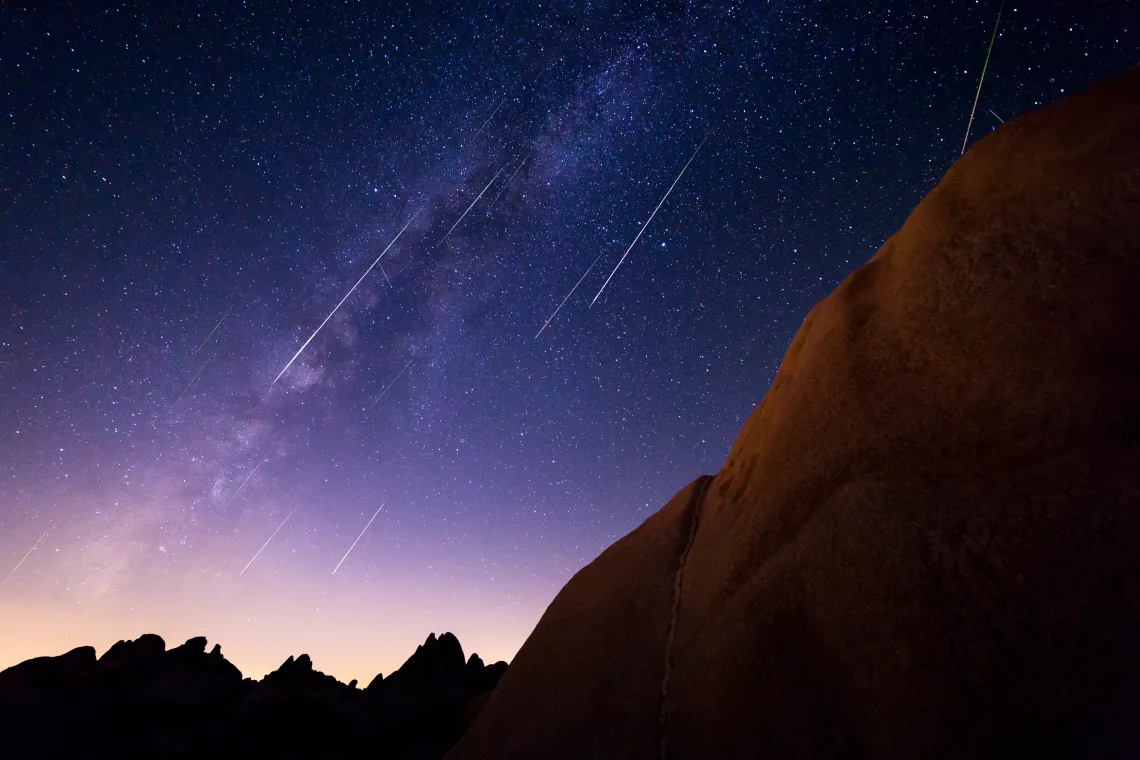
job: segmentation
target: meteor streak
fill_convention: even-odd
[[[1000,23],[1002,12],[1004,8],[1005,0],[1002,0],[997,17],[989,45],[976,93],[960,155],[964,154],[974,119],[982,86]]]
[[[483,189],[469,207],[465,211],[440,242],[438,246],[443,246],[442,245],[458,225],[462,222],[465,217],[494,182],[501,173],[504,167],[499,170],[488,184]]]
[[[707,139],[707,135],[697,147],[692,155],[650,216],[642,226],[640,230],[615,267],[597,294],[591,302],[589,307],[593,306],[607,286],[609,282],[630,252],[665,201],[673,189],[679,181]]]
[[[211,331],[203,342],[199,346],[191,357],[192,358],[197,355],[224,321],[235,305],[233,303]]]
[[[365,533],[386,502],[380,506],[368,522],[365,527],[338,564],[332,573],[334,575],[342,564]]]
[[[546,321],[535,337],[539,337],[546,328],[575,291],[581,283],[600,259],[604,252],[599,254],[590,265],[585,272],[549,318]]]
[[[509,186],[522,167],[526,162],[533,151],[533,149],[527,153],[527,154],[503,187],[496,196],[488,208],[487,214],[489,214],[491,209]]]
[[[200,367],[199,369],[183,389],[175,400],[174,405],[178,402],[194,383],[208,364],[217,354],[216,350]]]
[[[423,209],[422,206],[408,221],[376,259],[317,328],[285,366],[271,384],[271,388],[289,368],[330,319],[389,250],[396,242],[402,234]]]
[[[266,547],[277,533],[281,529],[296,510],[295,507],[286,517],[283,521],[262,546],[245,567],[239,574],[239,576],[244,574],[247,569]]]
[[[46,530],[37,540],[33,546],[14,568],[0,585],[1,586],[5,585],[34,550],[47,534]]]
[[[992,108],[987,108],[988,112],[992,115],[1000,122],[1004,125],[1006,123],[1004,119],[1003,119],[994,112]]]
[[[507,98],[505,96],[498,105],[471,139],[473,142],[492,120]]]
[[[264,459],[259,462],[235,492],[233,493],[224,506],[228,506],[249,481],[261,466],[263,464],[268,460],[269,456],[268,454]]]
[[[411,365],[413,361],[409,361],[408,363],[397,375],[382,392],[372,403],[369,407],[371,409],[383,398],[390,389]]]

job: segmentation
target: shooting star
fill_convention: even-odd
[[[209,341],[210,339],[224,321],[233,308],[235,304],[231,304],[223,316],[195,351],[191,358],[194,358]]]
[[[487,212],[489,214],[491,210],[508,187],[526,162],[533,151],[533,149],[526,154],[526,155],[515,171],[509,178],[507,182],[499,192],[489,206]]]
[[[247,564],[239,574],[239,576],[244,574],[244,573],[248,568],[253,563],[275,536],[281,529],[296,510],[295,507],[286,517],[282,522]]]
[[[615,267],[597,294],[591,302],[590,306],[591,308],[601,295],[614,275],[620,267],[645,230],[685,172],[707,139],[707,134],[692,155],[650,216],[642,226],[640,230]]]
[[[992,108],[987,108],[988,112],[992,115],[1000,122],[1005,125],[1006,121],[999,116],[994,112]]]
[[[484,122],[471,139],[473,142],[491,121],[506,100],[506,95],[504,97],[488,118]]]
[[[381,264],[379,269],[386,282],[388,283],[389,287],[393,287],[392,283]]]
[[[411,365],[413,361],[409,361],[408,363],[397,375],[374,401],[370,404],[369,409],[373,408],[387,393],[390,389]]]
[[[1004,8],[1005,0],[1002,0],[997,17],[989,45],[976,93],[960,155],[964,155],[979,99],[982,86],[1000,23],[1002,12]]]
[[[235,492],[231,496],[227,501],[223,508],[233,501],[257,471],[268,459],[270,455],[267,455],[264,459],[259,462]]]
[[[376,512],[368,522],[365,527],[338,564],[332,573],[334,575],[342,564],[365,533],[372,522],[382,509],[386,502],[380,505]]]
[[[33,546],[14,568],[0,585],[1,586],[5,585],[36,548],[47,534],[46,530],[37,540]]]
[[[376,259],[317,328],[285,366],[271,384],[271,388],[291,366],[309,344],[371,271],[379,262],[387,252],[396,242],[402,234],[423,209],[422,206],[408,221]]]
[[[458,225],[462,222],[465,217],[494,182],[501,173],[504,167],[499,170],[488,184],[483,189],[469,207],[465,211],[448,232],[440,242],[437,247],[442,246],[446,240]]]
[[[553,313],[546,321],[535,337],[539,337],[579,286],[603,255],[604,251],[597,256],[571,290],[559,305]]]
[[[182,390],[173,403],[177,404],[178,402],[194,383],[198,378],[204,369],[217,354],[217,352],[215,352],[201,365],[199,369]]]

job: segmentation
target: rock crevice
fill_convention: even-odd
[[[661,760],[667,760],[668,752],[668,724],[670,679],[673,667],[674,647],[680,614],[685,570],[689,555],[694,545],[700,520],[701,509],[706,495],[714,480],[713,476],[703,476],[693,491],[688,508],[689,520],[687,539],[678,557],[674,583],[673,599],[665,645],[659,710],[660,754]]]

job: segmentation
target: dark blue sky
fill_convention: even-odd
[[[199,3],[192,8],[5,5],[0,23],[0,572],[19,568],[0,589],[0,664],[153,631],[172,639],[205,633],[254,677],[301,650],[345,681],[389,671],[431,631],[451,630],[487,659],[510,658],[567,577],[701,473],[717,470],[739,425],[766,392],[784,350],[810,307],[883,243],[958,155],[999,3],[958,1],[933,3],[540,4]],[[975,139],[1007,120],[1137,62],[1139,14],[1133,2],[1007,3],[974,123]],[[272,380],[415,212],[416,218],[280,380]],[[590,302],[701,141],[703,146],[594,306]],[[534,335],[598,255],[599,261],[541,336]],[[331,572],[381,503],[385,506],[335,576]],[[243,575],[241,570],[288,515],[289,519]]]

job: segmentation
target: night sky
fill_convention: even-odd
[[[958,155],[999,3],[958,0],[937,3],[545,4],[196,3],[193,10],[49,3],[0,9],[0,576],[0,665],[155,631],[172,644],[204,634],[249,676],[258,677],[296,653],[343,680],[390,672],[431,632],[451,631],[486,660],[511,659],[561,585],[579,568],[644,520],[694,477],[718,469],[740,425],[768,388],[783,353],[810,307],[876,251]],[[1140,59],[1140,13],[1133,2],[1008,2],[979,102],[972,140],[1011,118],[1123,69]],[[278,381],[273,379],[406,224],[406,230]],[[699,150],[595,304],[589,304],[698,146]],[[536,334],[581,277],[581,284],[538,338]]]

